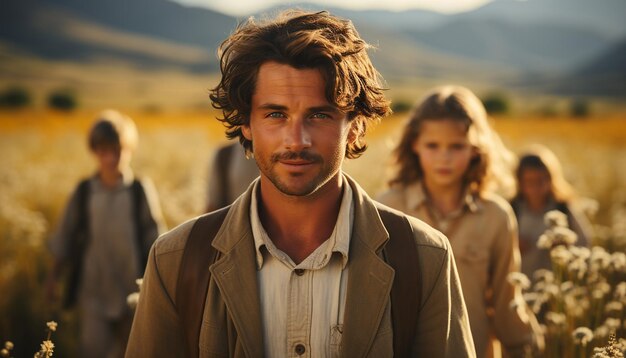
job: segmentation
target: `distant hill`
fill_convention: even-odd
[[[560,79],[554,87],[557,93],[572,95],[596,95],[620,97],[626,97],[626,37],[622,41],[598,57],[574,71],[570,74]]]
[[[101,58],[113,58],[132,63],[142,67],[163,67],[172,66],[184,68],[191,71],[213,71],[218,68],[215,53],[217,46],[236,25],[235,18],[206,9],[191,9],[166,0],[136,0],[130,1],[118,0],[96,1],[68,0],[9,0],[3,2],[0,18],[0,41],[7,43],[11,48],[45,58],[85,61]]]
[[[417,43],[445,53],[476,60],[500,64],[527,71],[549,71],[564,72],[587,61],[610,46],[611,42],[607,37],[587,29],[570,25],[559,25],[547,23],[533,26],[525,26],[515,23],[508,23],[501,19],[495,19],[475,20],[463,18],[459,18],[430,30],[412,31],[407,30],[403,32]]]
[[[616,38],[626,38],[626,22],[621,19],[626,11],[626,0],[494,0],[481,8],[457,15],[447,15],[430,11],[417,10],[398,12],[379,10],[360,11],[325,7],[303,3],[297,6],[315,10],[327,9],[336,14],[351,19],[365,39],[377,47],[371,54],[376,66],[387,80],[408,83],[417,79],[420,83],[463,82],[480,82],[486,85],[527,85],[531,83],[545,83],[556,78],[583,78],[593,65],[600,56],[619,56],[608,50],[616,45]],[[98,1],[76,0],[3,0],[0,15],[0,46],[2,50],[39,58],[69,61],[76,65],[89,62],[122,63],[140,69],[174,69],[194,73],[216,72],[218,68],[215,52],[220,43],[236,26],[238,19],[204,8],[186,7],[170,0],[116,0]],[[285,6],[268,9],[263,12],[275,12]]]
[[[306,3],[294,3],[272,7],[252,15],[258,16],[265,13],[275,13],[285,8],[296,7],[313,10],[327,10],[335,14],[351,19],[359,29],[370,28],[368,41],[376,40],[376,30],[384,30],[389,33],[396,33],[395,38],[406,42],[402,46],[415,46],[427,56],[456,57],[458,61],[469,61],[487,66],[498,66],[512,71],[533,72],[554,72],[565,73],[589,60],[612,45],[617,35],[626,35],[626,22],[622,21],[621,14],[626,14],[626,0],[597,0],[592,2],[587,0],[496,0],[473,11],[452,15],[447,15],[431,11],[417,10],[398,12],[379,10],[357,11]]]
[[[504,22],[525,26],[533,26],[545,24],[574,26],[591,30],[610,37],[616,39],[626,36],[626,22],[623,18],[626,14],[626,1],[621,0],[499,0],[495,0],[479,8],[472,11],[454,15],[455,19],[476,20],[488,20],[498,19]]]

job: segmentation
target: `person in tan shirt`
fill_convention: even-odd
[[[442,232],[449,238],[455,257],[469,314],[470,324],[478,357],[498,356],[497,347],[490,336],[495,335],[510,356],[521,357],[532,350],[534,345],[541,345],[541,338],[533,313],[523,304],[516,309],[510,308],[513,301],[524,303],[519,290],[506,280],[510,272],[519,271],[520,260],[517,242],[517,229],[514,214],[505,200],[490,192],[496,177],[502,181],[507,175],[506,171],[498,174],[496,170],[499,165],[504,165],[506,150],[488,124],[484,107],[478,98],[466,88],[455,86],[447,86],[434,89],[413,111],[394,154],[398,167],[395,177],[390,181],[391,188],[377,197],[380,202],[424,221]]]
[[[384,98],[380,80],[366,52],[368,46],[358,35],[351,22],[323,12],[288,11],[261,24],[251,20],[241,25],[221,46],[222,81],[210,94],[216,108],[222,109],[228,137],[238,138],[249,155],[253,155],[261,175],[231,206],[193,219],[159,238],[152,249],[128,345],[126,357],[380,357],[474,357],[474,349],[457,272],[450,247],[445,237],[425,224],[373,201],[341,168],[344,158],[355,158],[365,151],[365,131],[368,124],[389,114],[389,102]],[[192,257],[203,268],[211,267],[207,285],[199,295],[180,295],[196,280],[185,269]],[[207,246],[210,242],[217,255],[194,256],[187,248],[198,239]],[[191,326],[183,312],[205,293],[192,318],[203,317]],[[417,271],[421,279],[399,294],[396,287]],[[408,260],[390,249],[401,242],[408,245]],[[422,297],[400,306],[394,302],[420,291]],[[384,223],[389,219],[398,221],[406,231],[396,231],[397,226]],[[194,234],[210,226],[208,237]]]

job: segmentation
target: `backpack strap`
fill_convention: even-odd
[[[412,228],[406,217],[405,217],[380,208],[378,210],[385,227],[389,234],[389,240],[384,249],[385,260],[395,271],[394,281],[392,287],[391,293],[394,357],[410,357],[413,345],[421,306],[422,290],[419,266],[419,258]]]
[[[143,276],[147,263],[149,252],[145,244],[145,229],[142,220],[143,203],[148,201],[147,200],[141,181],[135,178],[131,185],[133,217],[135,228],[135,234],[136,246],[138,250],[140,265],[140,276]]]
[[[199,217],[191,229],[182,257],[177,281],[175,303],[187,343],[187,352],[189,357],[198,357],[199,353],[198,344],[203,313],[211,274],[208,268],[218,259],[218,252],[212,245],[213,240],[221,226],[231,206],[229,206],[216,211]]]
[[[77,299],[78,287],[80,283],[82,275],[84,254],[89,240],[89,226],[88,203],[90,191],[90,179],[84,179],[79,184],[76,190],[77,202],[77,223],[74,230],[71,234],[69,246],[70,250],[69,255],[69,267],[68,278],[65,297],[63,303],[64,309],[71,309],[75,304]]]

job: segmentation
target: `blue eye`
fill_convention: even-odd
[[[265,117],[272,118],[284,118],[284,117],[283,113],[279,112],[271,112]]]
[[[324,113],[316,113],[312,115],[312,118],[322,119],[326,119],[330,118],[330,116]]]

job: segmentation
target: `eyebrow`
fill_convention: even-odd
[[[338,113],[342,112],[336,107],[331,105],[324,105],[320,106],[310,107],[307,111],[311,113],[320,112],[327,112]],[[258,106],[259,109],[282,110],[283,111],[288,110],[287,106],[276,104],[270,103],[266,103]]]

